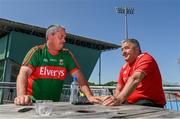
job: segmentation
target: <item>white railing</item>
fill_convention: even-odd
[[[16,83],[14,82],[0,82],[0,89],[15,89],[16,87]]]
[[[163,87],[165,94],[167,103],[166,106],[167,109],[176,110],[180,110],[180,86],[178,85],[174,86],[175,85],[171,86],[167,86]],[[3,102],[1,103],[13,102],[14,99],[16,95],[16,83],[14,82],[0,82],[0,91],[2,88],[4,93],[3,98]],[[112,95],[114,94],[115,86],[90,86],[91,89],[94,95],[98,96],[103,95]],[[62,92],[60,101],[66,102],[69,101],[70,90],[70,86],[65,84]]]

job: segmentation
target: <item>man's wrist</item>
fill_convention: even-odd
[[[114,96],[115,101],[119,104],[122,104],[123,100],[121,98],[117,97]]]
[[[94,96],[91,95],[88,95],[86,96],[88,99]]]

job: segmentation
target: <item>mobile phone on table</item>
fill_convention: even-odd
[[[70,104],[77,105],[93,105],[95,103],[87,102],[73,102]]]

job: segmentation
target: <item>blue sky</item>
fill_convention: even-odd
[[[115,12],[115,7],[122,7],[126,6],[131,7],[135,9],[135,14],[131,15],[128,15],[128,28],[129,38],[134,38],[138,39],[141,45],[142,51],[146,51],[150,53],[156,60],[159,66],[164,82],[175,83],[180,83],[180,64],[177,63],[177,58],[180,58],[180,1],[178,0],[0,0],[0,17],[6,19],[42,27],[47,27],[52,24],[57,23],[62,25],[66,27],[67,32],[77,35],[83,36],[95,39],[113,43],[118,44],[124,39],[124,15]],[[121,55],[120,49],[116,50],[102,53],[102,83],[110,81],[117,81],[119,73],[120,67],[125,63]],[[90,81],[98,83],[98,62],[90,78]]]

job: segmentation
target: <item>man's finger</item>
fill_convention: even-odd
[[[112,102],[113,101],[109,98],[105,100],[105,102],[104,100],[102,104],[106,106],[110,105]]]
[[[24,105],[25,103],[25,96],[21,96],[20,99],[20,105]]]
[[[16,104],[19,105],[20,105],[20,101],[18,97],[16,99]]]
[[[14,104],[17,104],[17,96],[14,100]]]
[[[24,103],[25,105],[29,105],[30,101],[30,100],[29,96],[25,96],[24,99]]]

